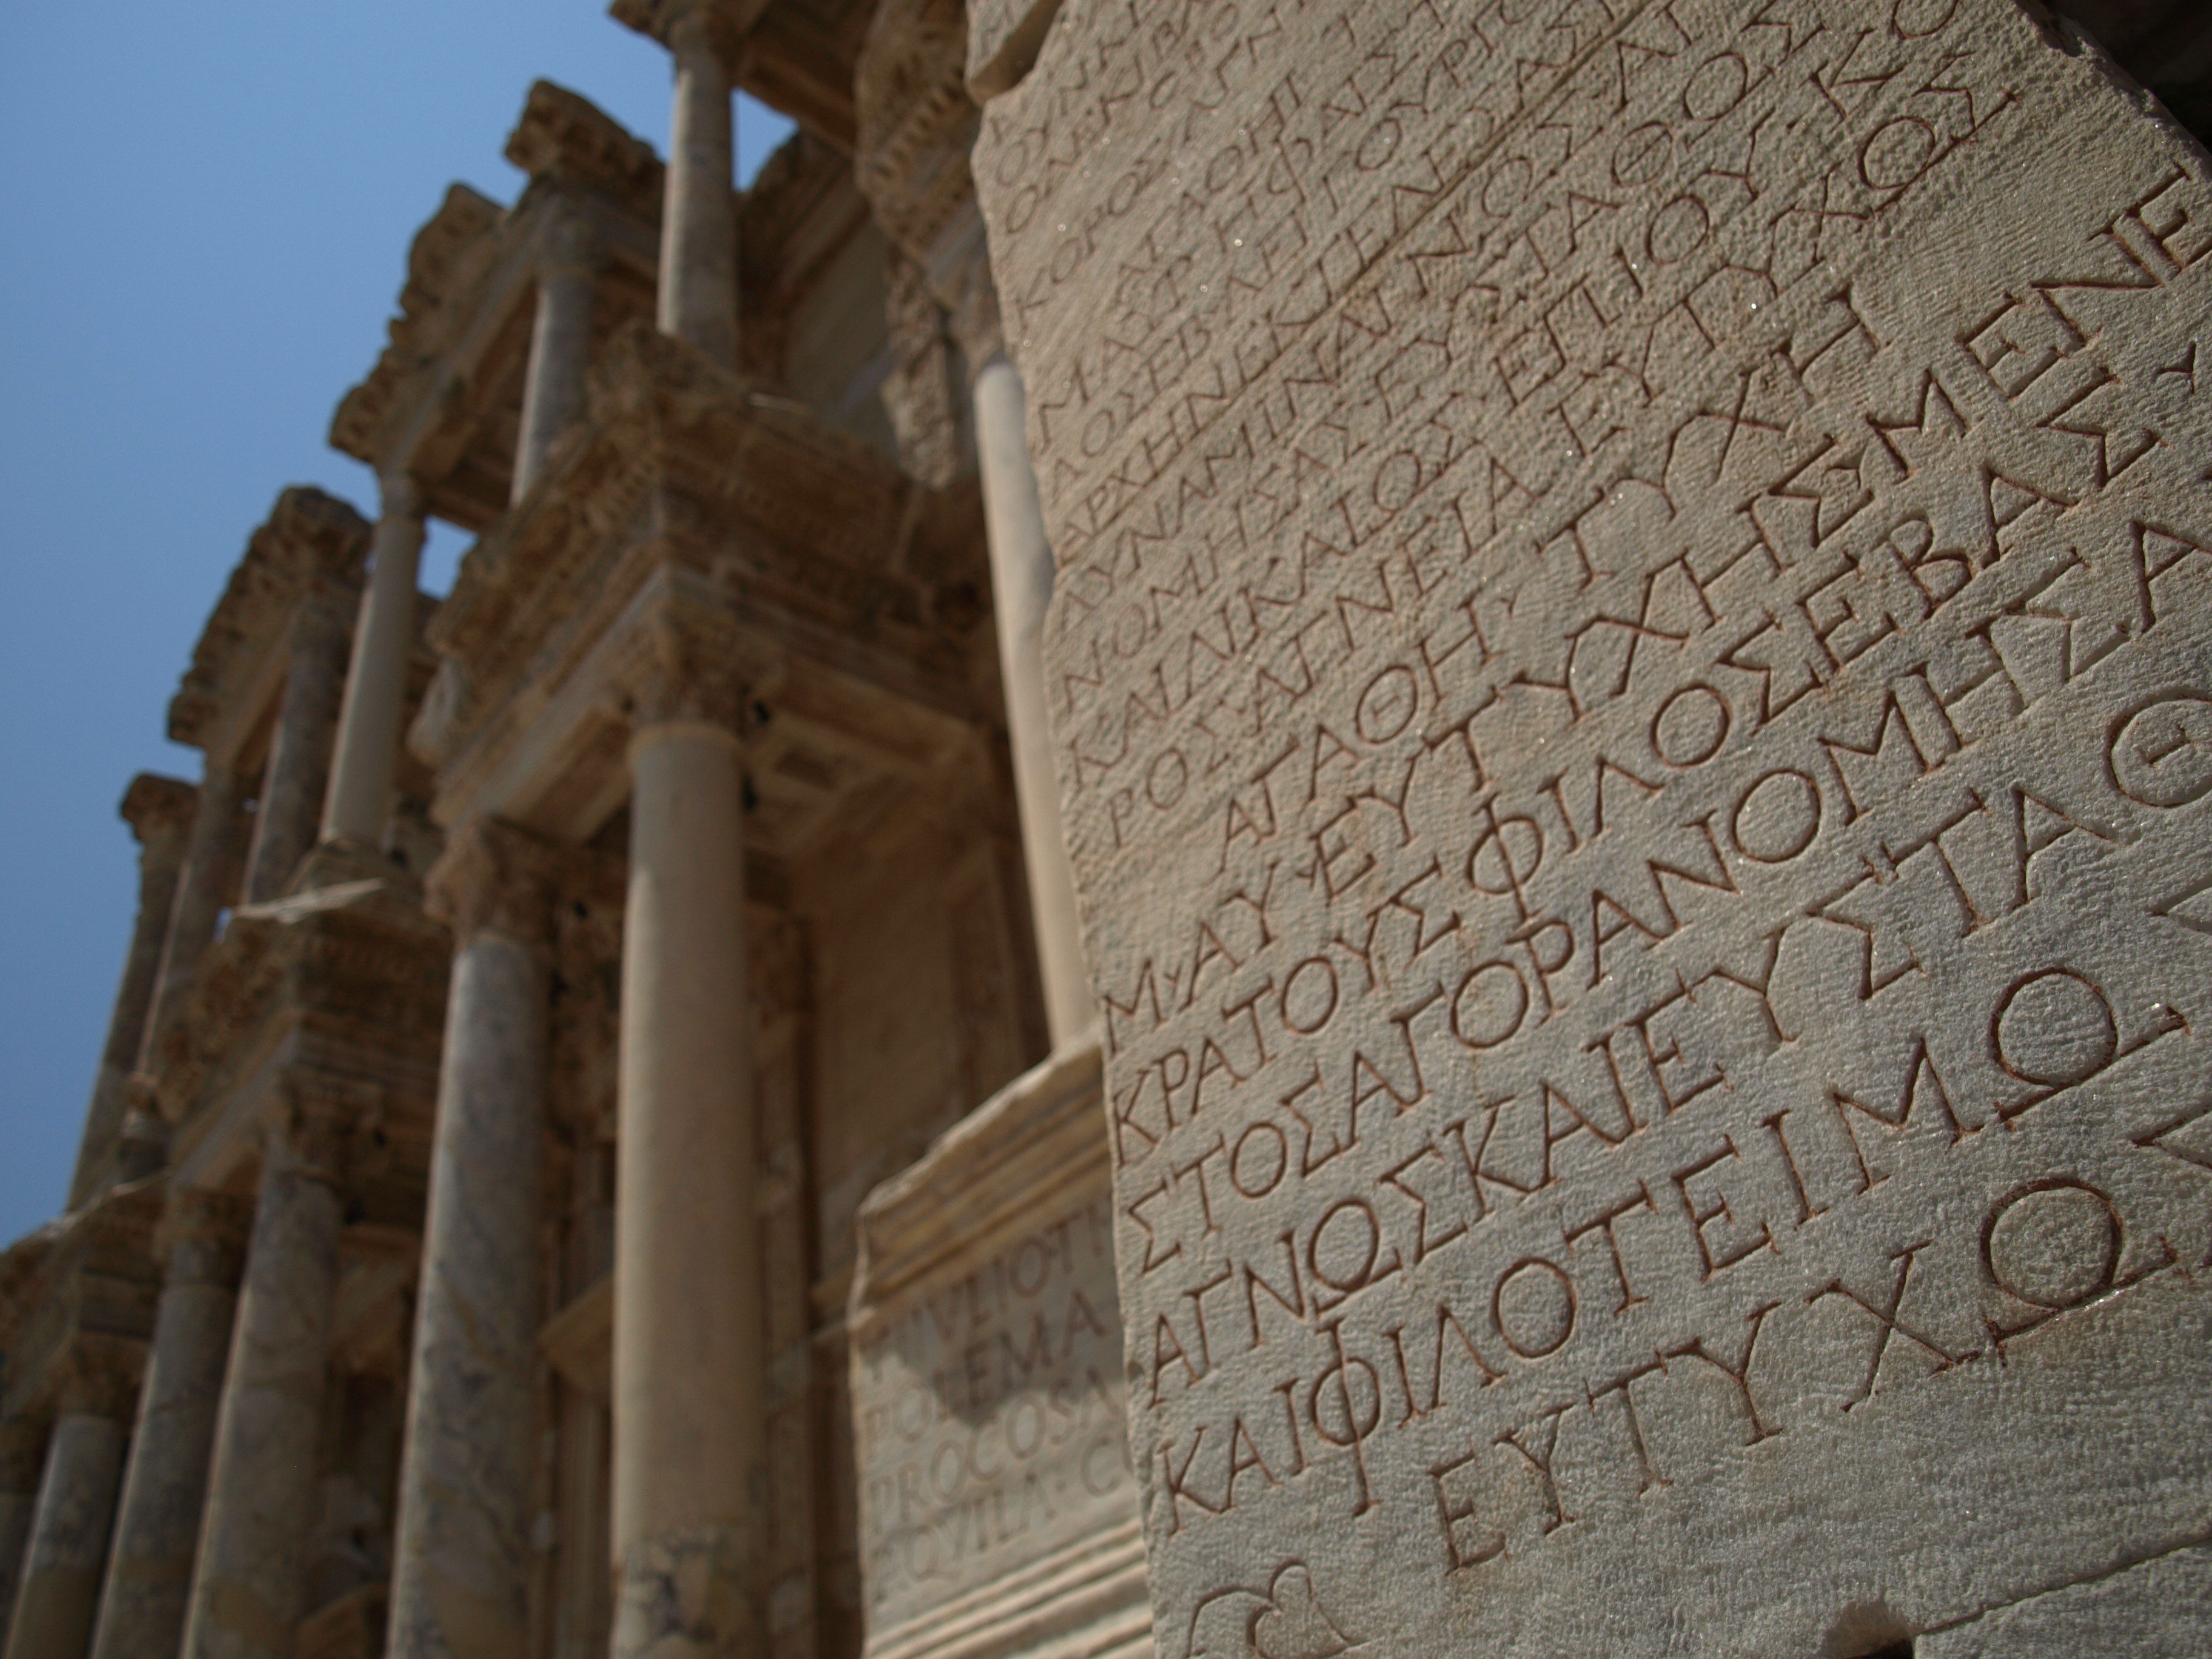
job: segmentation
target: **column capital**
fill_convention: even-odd
[[[319,1079],[289,1077],[282,1084],[278,1103],[265,1127],[264,1159],[282,1159],[301,1176],[334,1188],[343,1186],[356,1123],[377,1103],[373,1086],[350,1085]]]
[[[726,73],[733,75],[742,44],[738,28],[713,0],[613,0],[607,13],[615,21],[657,40],[678,58],[703,45],[713,49]]]
[[[426,909],[452,929],[457,945],[489,928],[542,949],[549,945],[561,860],[560,848],[543,838],[490,815],[480,815],[447,836],[443,853],[425,878]]]
[[[253,1210],[250,1200],[234,1194],[173,1184],[168,1190],[164,1214],[154,1231],[154,1251],[165,1267],[167,1283],[199,1283],[234,1288],[240,1274]]]
[[[597,278],[605,263],[608,251],[604,235],[587,208],[570,199],[559,198],[549,204],[536,248],[535,269],[541,278],[567,274]]]
[[[738,738],[750,729],[755,701],[781,680],[781,665],[744,640],[732,616],[711,603],[672,592],[655,597],[632,625],[612,679],[623,712],[640,732],[654,726],[681,724],[714,726]]]
[[[423,486],[408,464],[395,461],[377,468],[380,493],[380,521],[403,520],[419,521],[425,516]]]
[[[131,826],[137,841],[150,848],[157,842],[174,842],[179,848],[192,823],[199,793],[197,787],[183,780],[150,773],[141,773],[132,779],[120,803],[119,814]]]

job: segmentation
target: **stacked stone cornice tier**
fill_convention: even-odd
[[[287,665],[284,623],[292,611],[308,602],[335,605],[350,612],[367,557],[369,526],[349,503],[311,486],[294,486],[280,494],[268,519],[253,532],[194,649],[192,662],[169,707],[167,729],[172,740],[221,755],[234,750],[273,697]]]
[[[445,930],[423,915],[415,890],[393,877],[317,868],[304,891],[291,898],[241,908],[204,961],[191,1001],[157,1054],[155,1090],[163,1115],[174,1127],[171,1156],[182,1180],[221,1188],[257,1157],[260,1131],[303,1095],[338,1103],[349,1115],[343,1133],[363,1143],[349,1170],[367,1204],[404,1223],[412,1220],[408,1194],[419,1195],[435,1078],[449,947]]]
[[[972,590],[933,580],[919,532],[931,504],[877,452],[775,392],[720,370],[681,343],[640,326],[624,332],[595,373],[589,416],[556,453],[540,487],[471,552],[432,631],[437,649],[463,667],[443,715],[445,763],[434,812],[450,823],[470,810],[495,811],[539,833],[580,839],[612,812],[627,787],[621,763],[635,659],[653,649],[644,635],[671,606],[717,619],[760,708],[730,711],[755,752],[759,845],[793,845],[857,789],[885,778],[919,779],[972,744],[985,705],[979,693]]]
[[[54,1227],[24,1267],[13,1298],[24,1315],[6,1336],[5,1390],[0,1397],[0,1419],[47,1419],[70,1410],[92,1409],[106,1417],[125,1418],[152,1326],[158,1279],[149,1245],[163,1206],[158,1182],[149,1181],[113,1190]]]
[[[532,85],[522,115],[508,138],[504,153],[507,160],[530,177],[533,185],[547,184],[560,189],[594,191],[643,224],[659,223],[665,167],[647,143],[635,137],[585,98],[555,83],[542,79]]]
[[[515,469],[535,294],[546,267],[587,256],[597,270],[597,334],[652,310],[662,167],[647,147],[578,94],[543,81],[534,86],[507,143],[508,158],[531,175],[531,183],[511,210],[458,184],[416,235],[388,343],[368,375],[342,399],[329,434],[333,447],[384,471],[404,471],[418,483],[422,510],[475,532],[486,529],[507,506]]]

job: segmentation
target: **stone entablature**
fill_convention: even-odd
[[[368,550],[369,526],[349,504],[311,486],[293,486],[281,493],[267,520],[254,532],[195,648],[192,663],[169,707],[167,729],[172,740],[232,759],[278,692],[287,662],[286,621],[294,611],[310,603],[340,608],[349,617],[358,592]]]
[[[588,836],[622,797],[621,621],[658,575],[731,618],[761,665],[751,672],[775,711],[763,730],[805,728],[878,770],[918,776],[971,734],[981,718],[969,588],[927,580],[911,530],[926,505],[881,455],[772,391],[718,369],[686,347],[639,326],[623,334],[596,371],[588,416],[551,459],[544,484],[471,550],[432,631],[434,644],[462,669],[442,715],[439,817],[452,822],[472,803],[551,835]],[[758,775],[761,791],[822,781]]]
[[[142,1182],[115,1190],[56,1225],[33,1256],[15,1297],[24,1316],[6,1335],[4,1392],[0,1392],[0,1420],[49,1419],[67,1410],[88,1409],[125,1420],[153,1317],[159,1283],[149,1247],[162,1204],[159,1182]]]
[[[445,931],[422,914],[417,896],[397,877],[338,870],[321,872],[349,878],[309,882],[297,896],[240,909],[204,963],[198,988],[156,1055],[155,1090],[162,1116],[173,1126],[173,1164],[192,1184],[220,1188],[253,1162],[263,1121],[278,1109],[290,1080],[317,1079],[358,1106],[350,1130],[364,1145],[349,1170],[366,1206],[404,1225],[419,1203],[442,1020],[448,947]]]

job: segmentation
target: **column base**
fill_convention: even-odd
[[[763,1651],[764,1625],[747,1582],[741,1528],[728,1524],[710,1524],[674,1531],[631,1544],[615,1575],[611,1659],[753,1659]]]

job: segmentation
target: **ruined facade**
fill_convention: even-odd
[[[1568,1347],[1585,1261],[1502,1257],[1494,1334],[1439,1319],[1359,1323],[1370,1281],[1443,1247],[1542,1183],[1457,1133],[1477,1212],[1449,1232],[1445,1131],[1378,1177],[1403,1212],[1318,1197],[1263,1239],[1237,1208],[1354,1150],[1426,1094],[1362,1048],[1334,1152],[1287,1074],[1266,1111],[1235,1092],[1357,994],[1379,997],[1378,926],[1414,929],[1406,964],[1458,932],[1416,869],[1338,951],[1267,965],[1313,893],[1354,889],[1415,841],[1402,784],[1395,848],[1358,817],[1316,828],[1302,871],[1265,854],[1275,813],[1319,808],[1322,738],[1302,803],[1162,739],[1169,682],[1142,678],[1161,617],[1183,617],[1196,589],[1103,526],[1180,477],[1192,557],[1244,565],[1251,638],[1289,605],[1250,574],[1266,541],[1208,514],[1193,444],[1234,393],[1189,377],[1218,353],[1206,319],[1281,281],[1266,329],[1288,335],[1310,300],[1283,271],[1414,121],[1409,53],[1352,52],[1298,9],[1239,21],[980,0],[617,0],[616,21],[668,50],[675,115],[664,160],[574,92],[532,88],[507,145],[529,183],[509,205],[455,185],[416,236],[388,344],[337,408],[330,440],[379,481],[372,514],[299,488],[280,493],[219,599],[167,714],[198,781],[142,776],[122,800],[141,848],[141,906],[60,1218],[0,1256],[0,1624],[8,1659],[769,1655],[771,1659],[1318,1659],[1431,1644],[1382,1612],[1401,1557],[1372,1564],[1351,1610],[1313,1565],[1392,1483],[1431,1482],[1452,1572],[1533,1556],[1573,1515],[1550,1474],[1564,1416],[1627,1425],[1637,1497],[1674,1485],[1639,1427],[1633,1385],[1670,1355],[1553,1408],[1549,1396],[1459,1462],[1380,1465],[1439,1415],[1448,1322],[1480,1389]],[[1578,29],[1617,48],[1620,113],[1717,24],[1696,5],[1375,9],[1436,53],[1421,99],[1595,62]],[[1534,988],[1515,958],[1460,981],[1452,1030],[1501,1046],[1565,969],[1523,884],[1544,831],[1492,806],[1490,859],[1476,845],[1438,889],[1519,907]],[[1335,724],[1376,748],[1406,732],[1481,770],[1472,724],[1415,715],[1504,650],[1511,608],[1467,598],[1455,643],[1401,683],[1385,667]],[[2080,17],[2185,120],[2212,106],[2212,25],[2189,4],[2081,4]],[[1431,405],[1380,359],[1272,459],[1300,490],[1350,467],[1353,404],[1386,424]],[[1280,167],[1182,150],[1290,30],[1308,57],[1274,74],[1294,105],[1267,130]],[[1679,1194],[1708,1276],[1761,1249],[1719,1153],[1659,1183]],[[2160,140],[2185,157],[2167,194],[2137,204],[2163,282],[2212,257],[2212,240],[2177,204],[2206,166],[2177,127]],[[1900,71],[1756,27],[1838,112],[1887,97]],[[800,131],[741,192],[731,190],[731,92],[743,86]],[[1692,700],[1653,718],[1654,767],[1701,764],[1735,715]],[[1532,1133],[1610,1147],[1640,1127],[1546,1092]],[[1950,27],[1942,3],[1863,5],[1869,54]],[[1996,143],[1996,98],[1927,91],[1941,112],[1945,154]],[[1781,793],[1729,821],[1754,864],[1802,851]],[[1436,516],[1373,526],[1424,586],[1452,562]],[[1539,1476],[1509,1541],[1475,1486],[1477,1454]],[[1834,1291],[1950,1370],[1966,1358],[1838,1271]],[[451,593],[416,591],[426,520],[474,536]],[[1073,577],[1155,570],[1123,640]],[[2137,781],[2154,805],[2208,740],[2179,715]],[[1864,168],[1934,165],[1937,118],[1915,105]],[[1691,1091],[1694,1041],[1640,1027],[1652,1082]],[[1735,1383],[1779,1303],[1737,1351],[1692,1333],[1670,1352]],[[2180,569],[2194,532],[2138,519],[2144,581]],[[2008,478],[1991,532],[2079,503]],[[1666,853],[1663,913],[1732,880]],[[2166,1295],[2203,1246],[2176,1223],[2169,1261],[2123,1265]],[[1273,1336],[1321,1357],[1280,1387],[1248,1362]],[[1218,903],[1188,916],[1155,887],[1195,859]],[[2015,824],[2036,854],[2072,831],[2104,842],[2117,828],[2046,815]],[[1182,113],[1099,176],[1139,103]],[[1905,1630],[1887,1612],[1830,1634],[1841,1659]],[[1540,343],[1498,362],[1510,400],[1547,380]],[[1680,643],[1680,618],[1607,611],[1631,640]],[[1352,319],[1347,354],[1388,337],[1395,291]],[[1346,588],[1331,617],[1346,638],[1393,602]],[[1183,923],[1179,959],[1138,973],[1139,939]],[[1596,839],[1606,793],[1570,806],[1559,836]],[[1729,438],[1762,443],[1778,416],[1735,404]],[[1369,1026],[1412,1035],[1420,978]],[[2105,438],[2112,474],[2175,444]],[[1611,898],[1623,955],[1659,923]],[[2060,347],[2000,331],[2020,375]],[[1630,1199],[1594,1228],[1634,1305],[1615,1228]],[[2158,1514],[2204,1511],[2202,1487],[2160,1491]],[[1697,983],[1761,985],[1732,957]],[[1135,201],[1165,239],[1125,246]],[[1615,767],[1627,791],[1656,796],[1653,768]]]

